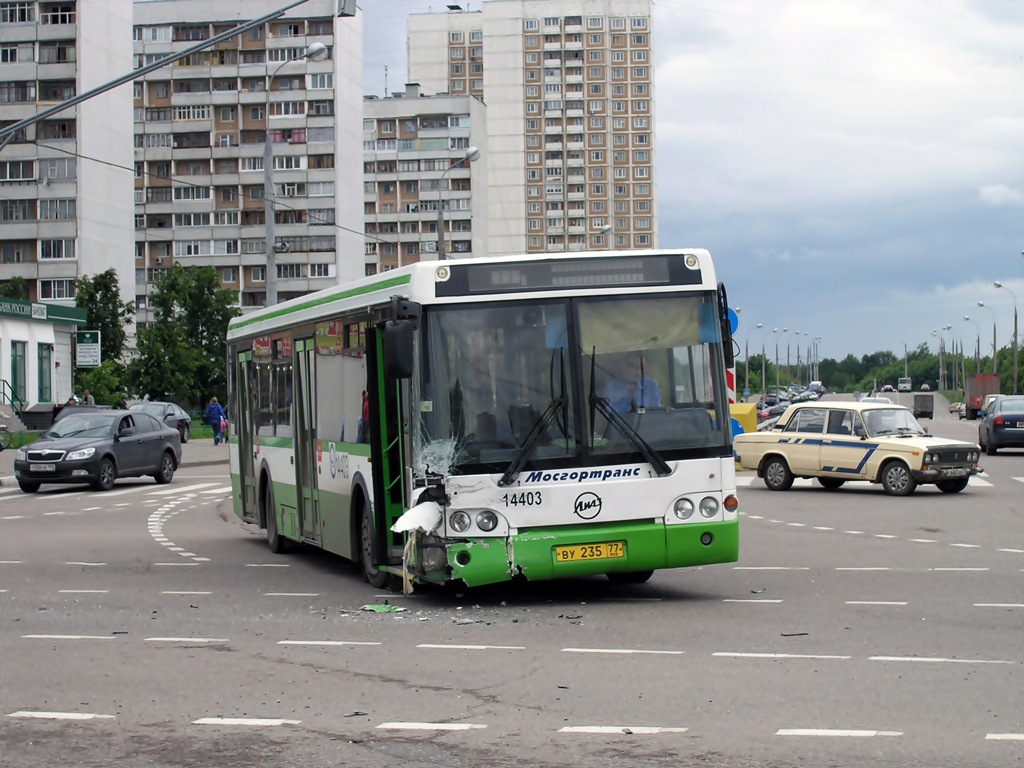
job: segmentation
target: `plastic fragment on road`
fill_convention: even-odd
[[[379,613],[390,613],[407,611],[407,609],[401,606],[397,606],[386,604],[369,604],[361,606],[360,610]]]

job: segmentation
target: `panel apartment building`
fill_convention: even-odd
[[[487,105],[488,205],[489,254],[613,248],[620,249],[657,247],[657,219],[655,210],[653,76],[650,0],[484,0],[480,11],[466,12],[451,4],[448,12],[410,15],[407,25],[408,75],[427,92],[480,95]]]
[[[218,269],[223,287],[237,290],[242,309],[266,303],[267,247],[274,247],[279,302],[361,276],[364,272],[361,167],[361,22],[358,17],[336,18],[337,0],[310,0],[282,17],[154,71],[134,83],[135,210],[135,293],[139,321],[146,321],[154,277],[173,263],[211,265]],[[142,0],[135,2],[134,51],[136,68],[186,49],[244,22],[273,12],[283,5],[277,0],[252,0],[212,3],[201,0]],[[274,205],[273,244],[266,243],[264,150],[271,141]],[[303,56],[315,42],[327,47],[329,57],[320,62]]]
[[[366,228],[366,274],[387,271],[416,261],[438,259],[442,251],[449,258],[467,258],[487,253],[487,153],[481,149],[477,160],[466,159],[478,142],[486,142],[485,108],[479,97],[464,95],[421,95],[418,84],[408,84],[405,91],[383,99],[368,96],[364,102],[363,126],[364,150],[364,212]]]
[[[131,87],[122,86],[26,125],[0,139],[0,282],[23,278],[30,301],[73,306],[75,278],[116,268],[124,302],[134,298],[131,219],[132,211]],[[110,45],[110,40],[131,40],[132,0],[38,0],[0,0],[0,130],[24,122],[67,100],[105,84],[132,71],[130,45]]]

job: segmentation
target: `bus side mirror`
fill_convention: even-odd
[[[413,371],[414,349],[414,323],[409,320],[399,320],[395,321],[387,321],[384,328],[383,352],[384,362],[384,372],[386,377],[397,379],[407,379],[412,377]]]

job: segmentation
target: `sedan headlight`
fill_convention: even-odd
[[[65,460],[79,460],[91,458],[95,452],[95,447],[90,447],[66,453]]]
[[[23,447],[18,449],[15,456],[16,460],[23,461],[27,461],[27,454],[26,449]]]

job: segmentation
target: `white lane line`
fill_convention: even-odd
[[[274,596],[291,597],[315,597],[319,596],[319,593],[298,593],[276,592],[269,592],[261,594],[266,597]]]
[[[229,642],[229,639],[217,638],[181,637],[150,637],[143,640],[147,642],[188,643],[212,644]]]
[[[375,726],[379,729],[410,730],[439,730],[448,731],[481,730],[488,727],[482,724],[458,723],[437,723],[415,722],[388,722]]]
[[[927,570],[938,572],[984,572],[990,569],[986,567],[938,567],[929,569]]]
[[[846,601],[846,605],[865,605],[888,606],[906,606],[908,602],[892,601]]]
[[[684,727],[635,726],[605,725],[607,726],[566,726],[559,729],[559,733],[613,734],[650,734],[673,733],[685,733],[689,730]]]
[[[837,567],[836,570],[839,571],[888,571],[891,569],[888,567]]]
[[[196,719],[192,724],[203,725],[224,725],[247,726],[264,727],[288,725],[297,725],[301,723],[301,720],[266,718],[236,718],[214,717]]]
[[[23,564],[23,561],[5,560],[0,560],[0,565],[6,565]]]
[[[107,562],[82,562],[70,561],[63,564],[70,566],[93,567],[103,567],[107,566]]]
[[[102,507],[98,506],[94,507],[87,507],[82,509],[83,512],[94,511],[102,509]]]
[[[825,526],[814,526],[814,530],[825,531],[831,531],[835,530],[834,528]]]
[[[634,654],[663,655],[682,655],[685,651],[667,650],[647,650],[625,649],[578,648],[562,648],[561,652],[572,653],[616,654],[623,654],[627,655]]]
[[[724,599],[723,602],[734,603],[763,603],[767,604],[772,603],[782,603],[782,599]]]
[[[984,479],[977,476],[972,476],[967,483],[973,487],[991,487],[994,485],[992,483]]]
[[[253,563],[249,564],[246,564],[245,567],[252,567],[256,568],[260,567],[275,568],[277,567],[284,568],[290,567],[290,564],[280,563]]]
[[[874,536],[875,538],[886,539],[893,539],[897,538],[897,536],[888,534],[875,534]]]
[[[76,635],[40,634],[30,634],[21,636],[25,639],[68,640],[114,640],[115,636],[98,636]]]
[[[122,487],[118,490],[111,491],[104,493],[104,498],[108,499],[113,497],[117,497],[125,495],[138,493],[141,491],[148,490],[155,486],[151,484],[146,485],[136,485],[128,487]]]
[[[911,542],[918,543],[937,543],[937,540],[931,539],[925,539],[915,538],[910,540]]]
[[[6,516],[0,517],[0,520],[14,520],[25,519],[25,515],[14,515],[12,516]]]
[[[789,522],[791,523],[786,523],[787,526],[794,527],[806,527],[806,525],[807,524],[801,523]]]
[[[191,596],[210,595],[213,593],[210,591],[169,591],[162,591],[161,594],[172,595]]]
[[[116,504],[115,503],[114,508],[129,507],[134,505],[131,503],[125,502],[127,503],[122,503]]]
[[[784,736],[813,736],[836,737],[866,737],[889,736],[902,736],[904,732],[898,731],[870,730],[836,729],[807,729],[796,728],[792,729],[779,729],[775,735]]]
[[[986,740],[1001,740],[1024,741],[1024,733],[1009,733],[1001,734],[991,733],[986,735]]]
[[[742,658],[794,659],[847,660],[851,660],[853,656],[839,655],[805,654],[771,653],[718,652],[714,652],[712,656],[717,657]]]
[[[953,547],[966,548],[979,548],[980,545],[971,544],[963,543],[952,543],[949,545]]]
[[[1021,554],[1019,553],[1024,553],[1024,549],[1001,548],[996,551],[1002,552],[1011,553]]]
[[[988,660],[947,658],[935,657],[909,657],[887,656],[874,656],[867,659],[873,661],[911,662],[938,663],[979,664],[1015,664],[1016,662],[1005,660]]]
[[[201,491],[202,494],[213,494],[232,493],[232,486],[222,486],[224,487],[210,489]]]
[[[854,530],[845,530],[844,533],[856,535],[860,535],[864,533],[864,531]]]
[[[71,512],[59,511],[52,512],[44,512],[42,516],[68,516],[73,515],[78,513]]]
[[[973,607],[981,607],[1004,608],[1024,608],[1024,603],[978,603],[973,605]]]
[[[416,648],[434,649],[471,650],[524,650],[527,648],[520,646],[475,645],[463,644],[418,644]]]
[[[809,570],[809,567],[798,567],[776,566],[735,566],[733,570],[753,570],[776,571],[805,571]]]
[[[82,721],[96,719],[115,719],[114,715],[90,713],[55,712],[33,711],[17,711],[7,715],[7,717],[16,718],[26,718]]]
[[[103,589],[63,589],[58,591],[59,594],[105,594],[109,593],[109,590]]]
[[[219,483],[201,483],[180,487],[176,487],[152,492],[146,495],[153,496],[181,495],[191,491],[210,487],[220,485]]]
[[[199,565],[195,562],[157,562],[152,564],[155,566],[169,566],[180,567],[185,566],[189,567]],[[196,558],[199,559],[206,559],[204,558]]]
[[[315,647],[322,646],[326,647],[347,646],[379,646],[384,643],[378,642],[348,641],[314,640],[284,640],[276,642],[278,645],[293,646],[311,646]]]

